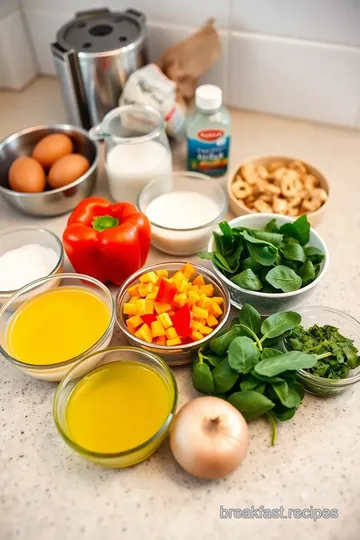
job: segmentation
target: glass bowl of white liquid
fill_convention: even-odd
[[[149,219],[151,223],[152,239],[152,245],[161,251],[171,255],[192,255],[206,248],[209,239],[217,224],[225,214],[227,210],[227,198],[225,192],[216,180],[200,173],[180,172],[171,172],[173,173],[160,175],[145,186],[141,191],[138,198],[138,207]]]
[[[106,153],[105,164],[111,197],[116,201],[125,201],[136,204],[140,190],[152,179],[162,175],[171,174],[172,166],[172,159],[170,147],[166,134],[162,115],[153,107],[146,105],[125,105],[110,111],[105,117],[102,122],[90,130],[90,138],[98,140],[104,140]]]

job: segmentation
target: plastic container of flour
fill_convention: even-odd
[[[151,223],[152,237],[152,245],[161,251],[172,255],[191,255],[206,248],[210,237],[213,231],[226,212],[227,208],[227,199],[224,191],[217,181],[203,174],[186,172],[173,172],[173,173],[160,176],[152,181],[141,190],[138,199],[138,206],[141,212],[147,215]]]

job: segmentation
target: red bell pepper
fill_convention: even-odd
[[[175,284],[168,281],[162,278],[159,285],[159,289],[157,295],[155,299],[156,302],[167,303],[171,305],[177,292],[177,288]]]
[[[178,335],[183,338],[187,337],[191,333],[192,329],[191,327],[192,317],[190,306],[187,304],[178,309],[175,313],[171,318],[175,329]]]
[[[151,326],[151,323],[156,321],[157,320],[155,315],[151,314],[145,314],[140,316],[143,322],[149,326]]]
[[[120,202],[113,204],[101,197],[90,197],[79,203],[70,216],[63,237],[64,248],[71,263],[76,271],[96,278],[104,283],[111,282],[120,286],[126,278],[144,265],[149,251],[151,234],[150,223],[147,217],[143,214],[132,204],[125,202]]]

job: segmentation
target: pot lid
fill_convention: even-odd
[[[138,11],[129,9],[124,12],[113,12],[106,8],[77,12],[75,18],[61,27],[57,33],[56,39],[59,45],[65,50],[73,50],[77,53],[93,55],[94,54],[111,52],[121,49],[132,48],[143,43],[145,36],[145,15]]]

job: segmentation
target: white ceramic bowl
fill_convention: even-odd
[[[320,235],[312,228],[310,230],[310,239],[308,245],[321,249],[325,255],[323,262],[321,264],[321,270],[317,278],[307,286],[295,291],[284,293],[267,293],[247,290],[236,285],[220,272],[220,270],[212,263],[212,268],[214,272],[228,288],[232,305],[241,310],[243,304],[248,303],[258,310],[262,315],[269,315],[277,312],[290,310],[306,300],[311,294],[323,278],[329,266],[329,253],[326,244]],[[279,226],[285,223],[296,221],[295,219],[278,214],[262,214],[251,214],[237,217],[229,222],[230,227],[245,227],[262,229],[271,219],[275,218]],[[213,251],[215,246],[213,236],[208,244],[208,251]],[[217,232],[221,233],[219,228]]]

